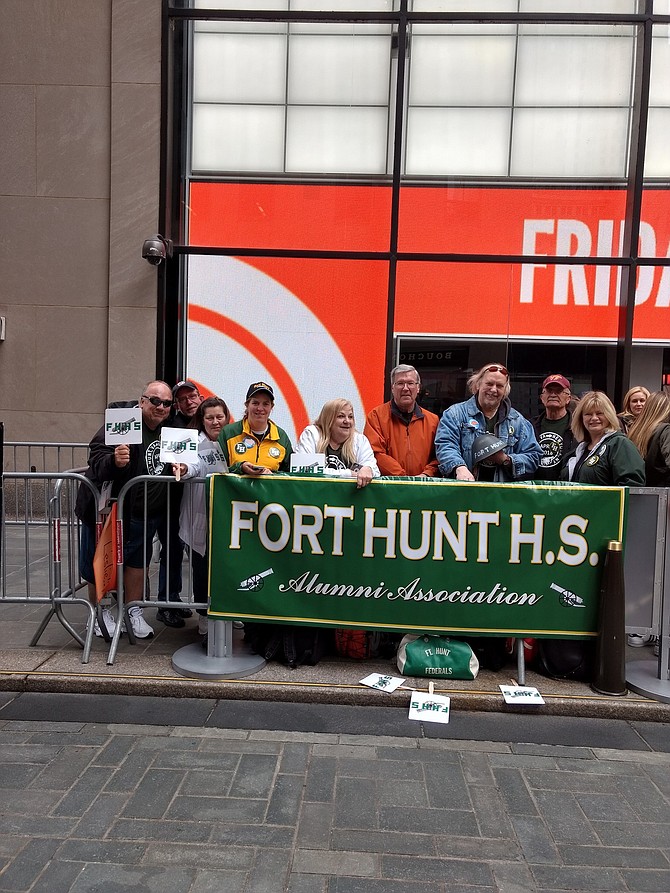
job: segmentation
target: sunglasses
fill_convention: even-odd
[[[159,407],[170,408],[173,404],[173,400],[168,400],[162,399],[156,396],[141,395],[143,398],[148,400],[154,407]]]
[[[494,364],[487,367],[483,370],[485,373],[492,372],[499,372],[509,378],[509,373],[506,367],[502,365],[498,364]]]

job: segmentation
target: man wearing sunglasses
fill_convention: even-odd
[[[111,482],[111,498],[115,498],[126,482],[139,475],[172,475],[172,467],[160,462],[160,431],[169,418],[173,404],[172,391],[165,381],[155,380],[149,382],[143,390],[139,402],[142,415],[142,431],[143,439],[141,444],[122,444],[115,446],[105,444],[105,425],[101,427],[91,441],[89,451],[89,467],[86,474],[99,489],[107,482]],[[152,540],[156,532],[163,533],[163,543],[166,532],[168,487],[149,483],[146,489],[146,501],[144,485],[137,485],[128,495],[124,507],[124,590],[126,603],[142,601],[146,575],[146,567],[152,555]],[[153,637],[154,631],[144,619],[142,607],[136,604],[127,611],[136,638]],[[86,523],[95,524],[95,506],[87,504],[88,488],[81,487],[77,502],[76,513]],[[109,634],[113,635],[117,619],[110,609],[104,609],[103,620]],[[93,582],[92,568],[88,568],[86,556],[80,554],[81,576],[88,581]],[[96,635],[101,634],[96,622]]]
[[[505,444],[505,448],[492,455],[486,464],[480,466],[477,479],[481,481],[502,482],[531,479],[538,467],[543,455],[530,422],[511,406],[509,372],[503,364],[489,363],[469,377],[468,387],[472,396],[464,402],[452,405],[443,413],[438,426],[435,441],[436,452],[441,474],[462,481],[474,481],[472,447],[476,437],[487,433],[494,434]]]

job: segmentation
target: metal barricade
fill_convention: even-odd
[[[79,485],[89,487],[97,503],[99,495],[93,484],[81,474],[73,472],[57,473],[29,473],[10,472],[3,475],[4,482],[12,485],[16,491],[24,493],[22,503],[26,508],[22,517],[13,517],[11,523],[7,524],[4,511],[0,520],[0,530],[2,555],[0,603],[36,605],[41,603],[50,606],[30,644],[36,646],[51,619],[55,616],[62,626],[83,647],[82,662],[87,664],[90,655],[95,613],[87,597],[78,596],[77,592],[87,585],[81,579],[78,571],[79,523],[73,511]],[[64,604],[78,604],[88,608],[89,621],[84,639],[73,627],[63,612]],[[39,523],[35,523],[28,508],[30,504],[29,493],[36,484],[45,494],[44,514]]]
[[[626,611],[626,631],[643,635],[659,636],[659,653],[657,659],[628,661],[626,668],[626,681],[633,691],[670,704],[670,504],[668,488],[636,488],[630,490],[625,559]]]
[[[143,475],[134,478],[126,483],[119,492],[117,506],[117,535],[121,536],[123,545],[117,552],[117,587],[118,617],[124,617],[129,641],[134,644],[135,638],[128,610],[134,606],[153,609],[181,610],[185,608],[207,610],[207,601],[196,602],[194,597],[192,558],[179,539],[179,500],[172,498],[175,488],[206,483],[204,479],[191,479],[187,483],[177,482],[175,477]],[[141,592],[131,593],[129,599],[124,578],[124,564],[128,523],[131,517],[142,524],[142,565],[144,569]],[[165,535],[160,546],[153,535],[156,525],[156,517],[149,514],[148,506],[152,498],[148,488],[166,487],[165,508],[161,512],[161,530]],[[165,600],[152,599],[150,565],[153,560],[163,564],[165,578]],[[123,624],[117,622],[112,638],[107,662],[111,665],[115,659]]]
[[[13,480],[9,475],[26,473],[35,474],[47,474],[74,471],[86,466],[88,455],[88,444],[78,443],[47,443],[10,441],[4,443],[3,467],[5,472],[4,505],[5,521],[9,524],[13,523],[22,524],[26,516],[31,524],[45,524],[46,507],[49,496],[47,479],[34,479],[28,488],[21,486],[20,480]]]

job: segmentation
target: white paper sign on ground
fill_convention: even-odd
[[[160,461],[165,463],[193,464],[198,454],[198,431],[194,429],[163,427],[161,431],[160,454]]]
[[[405,680],[402,678],[389,675],[385,675],[377,673],[373,673],[360,680],[360,684],[382,691],[393,692],[403,684]]]
[[[522,686],[500,685],[499,687],[502,693],[504,699],[507,704],[515,704],[543,705],[545,703],[538,689],[534,687]]]
[[[325,453],[293,453],[290,457],[290,472],[308,475],[323,475],[325,468]]]
[[[129,408],[114,408],[105,410],[105,445],[134,444],[142,443],[142,414],[139,406]]]
[[[446,696],[436,695],[428,692],[412,691],[411,695],[409,712],[408,717],[411,720],[417,720],[427,722],[436,722],[445,724],[449,722],[450,710],[450,698]]]

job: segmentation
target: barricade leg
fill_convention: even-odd
[[[200,642],[186,646],[175,652],[172,658],[172,665],[175,671],[183,676],[204,679],[213,679],[240,678],[252,675],[262,669],[266,662],[264,658],[249,652],[234,655],[233,632],[233,622],[208,617],[207,653]]]
[[[516,638],[517,664],[517,681],[520,686],[525,686],[525,651],[524,640],[520,638]]]

